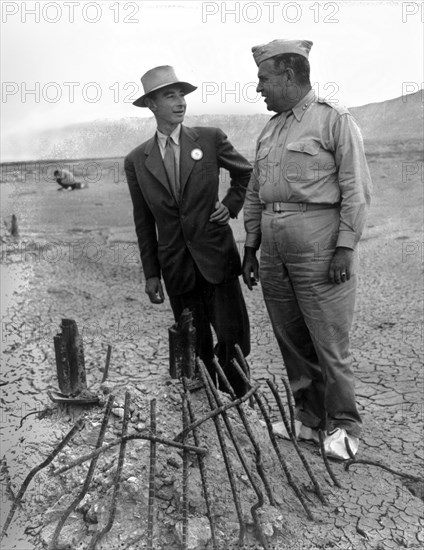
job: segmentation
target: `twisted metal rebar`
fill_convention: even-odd
[[[321,501],[325,505],[329,504],[327,500],[323,494],[320,486],[302,450],[299,445],[295,434],[290,427],[284,408],[281,398],[275,385],[271,380],[267,380],[267,383],[271,390],[277,403],[279,409],[285,426],[289,436],[305,468],[312,482],[316,492]]]
[[[237,491],[233,469],[226,443],[220,417],[214,415],[213,419],[225,464],[232,492],[239,524],[239,544],[243,543],[245,537],[246,529],[243,519],[240,499]],[[210,382],[207,376],[207,370],[202,361],[198,357],[196,360],[200,375],[204,384],[209,405],[212,411],[214,410],[214,400],[211,390],[209,386]]]
[[[287,380],[283,377],[281,377],[281,381],[282,381],[285,388],[287,399],[288,409],[289,407],[290,421],[291,430],[293,433],[295,437],[296,435],[295,420],[295,408],[294,399],[291,388]]]
[[[236,343],[234,348],[237,356],[238,363],[241,367],[245,375],[249,381],[250,383],[251,376],[250,367],[246,360],[244,355],[239,345],[237,344]],[[254,403],[255,401],[252,395],[249,400],[249,404],[251,408],[254,408]]]
[[[174,439],[175,442],[181,441],[182,437],[188,434],[193,429],[198,427],[205,422],[210,419],[220,415],[225,411],[237,406],[249,399],[260,387],[260,384],[256,384],[242,397],[235,400],[221,407],[218,407],[214,409],[208,414],[201,418],[195,422],[191,423],[184,431],[179,433]]]
[[[424,483],[424,478],[396,470],[393,469],[379,462],[370,460],[363,459],[359,459],[353,458],[355,459],[350,459],[345,462],[344,468],[347,472],[351,466],[359,464],[368,465],[378,467],[383,469],[394,475],[401,477],[406,478],[412,481],[417,482]]]
[[[197,457],[205,501],[206,507],[206,511],[210,526],[213,550],[218,550],[218,544],[216,539],[215,524],[214,522],[211,508],[210,495],[207,478],[206,468],[203,455],[198,454]],[[186,397],[188,413],[190,422],[193,424],[196,420],[190,396],[190,392],[188,390],[188,380],[183,376],[183,385]],[[193,428],[193,437],[195,445],[200,447],[200,440],[197,428]]]
[[[183,453],[182,492],[183,525],[182,523],[182,549],[187,550],[188,546],[188,490],[189,462],[188,463],[189,458],[188,453],[184,448]],[[185,394],[183,394],[182,399],[182,419],[183,431],[188,425],[187,399]],[[182,442],[185,443],[185,437]]]
[[[98,455],[93,457],[89,467],[83,487],[79,494],[63,513],[60,519],[53,535],[50,547],[51,550],[56,550],[58,546],[58,540],[62,529],[67,519],[84,497],[90,485],[98,459]],[[110,394],[106,407],[96,446],[96,448],[100,448],[103,442],[110,416],[114,399],[114,395]]]
[[[32,469],[25,479],[18,493],[15,498],[6,520],[0,536],[0,542],[6,534],[17,508],[20,503],[27,488],[36,474],[50,464],[59,453],[68,443],[74,436],[84,425],[84,419],[79,419],[73,427],[56,447],[41,464]]]
[[[287,463],[282,455],[272,428],[272,424],[269,416],[267,412],[260,393],[256,392],[254,396],[263,417],[265,421],[272,445],[289,484],[303,507],[309,519],[313,520],[313,516],[308,506],[302,493],[296,484],[289,470]],[[248,380],[243,370],[236,360],[233,360],[232,363],[243,380],[247,384],[251,386],[252,382]],[[238,348],[238,355],[242,354],[240,348]],[[246,361],[243,357],[244,362]]]
[[[147,550],[153,550],[153,540],[154,518],[155,481],[156,471],[156,441],[150,441],[150,455],[149,478],[148,508],[148,520],[147,543]],[[156,399],[152,399],[150,403],[150,430],[153,435],[156,433]]]
[[[153,441],[157,443],[183,450],[186,449],[190,452],[193,452],[197,454],[203,455],[207,454],[208,450],[207,448],[194,446],[180,443],[174,440],[171,440],[153,435],[149,433],[144,433],[134,432],[124,437],[120,437],[96,450],[82,456],[63,467],[54,471],[52,475],[59,475],[83,463],[88,460],[105,452],[111,448],[121,443],[122,440],[127,441],[139,439]]]
[[[114,486],[110,508],[108,521],[105,527],[98,532],[94,534],[86,550],[94,550],[97,543],[105,534],[109,532],[113,525],[116,513],[116,504],[120,486],[122,471],[124,463],[126,447],[126,442],[125,437],[127,433],[130,416],[130,407],[131,397],[130,392],[127,391],[125,395],[124,409],[124,413],[122,425],[121,436],[122,437],[119,452],[117,469],[114,480]]]
[[[320,428],[318,431],[319,440],[321,455],[328,473],[333,482],[337,487],[342,488],[342,486],[338,479],[335,475],[331,467],[326,454],[324,446],[324,441],[323,432]]]
[[[254,450],[256,468],[265,488],[270,505],[276,506],[276,504],[271,487],[266,476],[262,461],[262,455],[260,447],[253,433],[243,407],[240,405],[236,405],[236,409],[241,419]],[[232,399],[236,398],[234,390],[224,372],[218,361],[214,358],[213,364],[224,385],[227,389]]]
[[[101,383],[103,384],[107,379],[108,377],[110,362],[111,357],[112,347],[111,345],[108,345],[104,371]]]
[[[256,534],[263,547],[268,550],[268,544],[264,534],[258,517],[257,510],[263,506],[264,502],[264,498],[262,492],[258,486],[248,466],[246,459],[234,434],[230,421],[226,412],[225,411],[221,414],[229,435],[240,461],[247,476],[257,496],[257,501],[251,508],[251,513],[255,527]],[[209,374],[206,369],[205,372],[209,387],[218,406],[222,406],[222,402]],[[214,365],[217,373],[219,374],[217,365]]]

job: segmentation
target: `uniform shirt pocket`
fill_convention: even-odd
[[[321,148],[320,144],[316,141],[312,140],[303,140],[289,143],[286,147],[286,156],[283,170],[286,180],[290,182],[306,182],[310,183],[316,180],[319,169],[319,155]]]
[[[298,141],[287,144],[287,149],[290,151],[309,154],[310,155],[317,155],[320,149],[320,145],[318,142],[311,140],[306,140],[302,141]]]

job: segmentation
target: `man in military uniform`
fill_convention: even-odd
[[[370,199],[371,182],[359,129],[348,110],[316,97],[310,83],[308,55],[313,42],[300,40],[275,40],[268,44],[251,48],[258,68],[258,91],[263,96],[268,109],[277,113],[268,122],[258,139],[254,169],[249,185],[244,210],[246,235],[243,278],[250,290],[260,276],[264,297],[275,335],[282,353],[295,400],[297,415],[296,429],[298,438],[317,440],[317,429],[326,430],[325,452],[334,458],[345,459],[349,457],[345,443],[346,436],[353,454],[357,452],[362,423],[356,404],[349,337],[354,308],[357,277],[355,248],[361,236]],[[287,433],[281,425],[275,428],[285,438]],[[260,272],[256,253],[261,245]]]

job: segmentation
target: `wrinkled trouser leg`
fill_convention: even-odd
[[[264,213],[262,219],[262,237],[260,271],[263,293],[275,334],[283,356],[296,404],[299,419],[307,426],[324,428],[330,431],[336,427],[345,428],[350,435],[359,436],[361,431],[361,421],[356,404],[351,355],[349,349],[349,335],[354,309],[356,286],[356,274],[347,282],[338,285],[328,282],[328,269],[335,250],[339,224],[338,209],[304,212],[287,212],[280,214]]]
[[[247,357],[250,352],[250,331],[248,313],[238,278],[228,282],[213,286],[213,291],[210,295],[208,306],[211,313],[211,321],[217,336],[217,344],[215,352],[228,380],[238,397],[243,396],[248,390],[248,386],[241,378],[230,361],[235,357],[235,344],[239,345],[244,356]]]

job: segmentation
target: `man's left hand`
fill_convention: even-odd
[[[211,222],[216,223],[220,225],[224,225],[228,223],[230,216],[228,208],[223,204],[221,202],[217,201],[215,204],[215,210],[208,220]]]
[[[331,262],[329,270],[329,278],[330,282],[338,284],[343,283],[349,280],[351,276],[352,272],[353,254],[353,250],[348,248],[342,247],[337,247]]]

